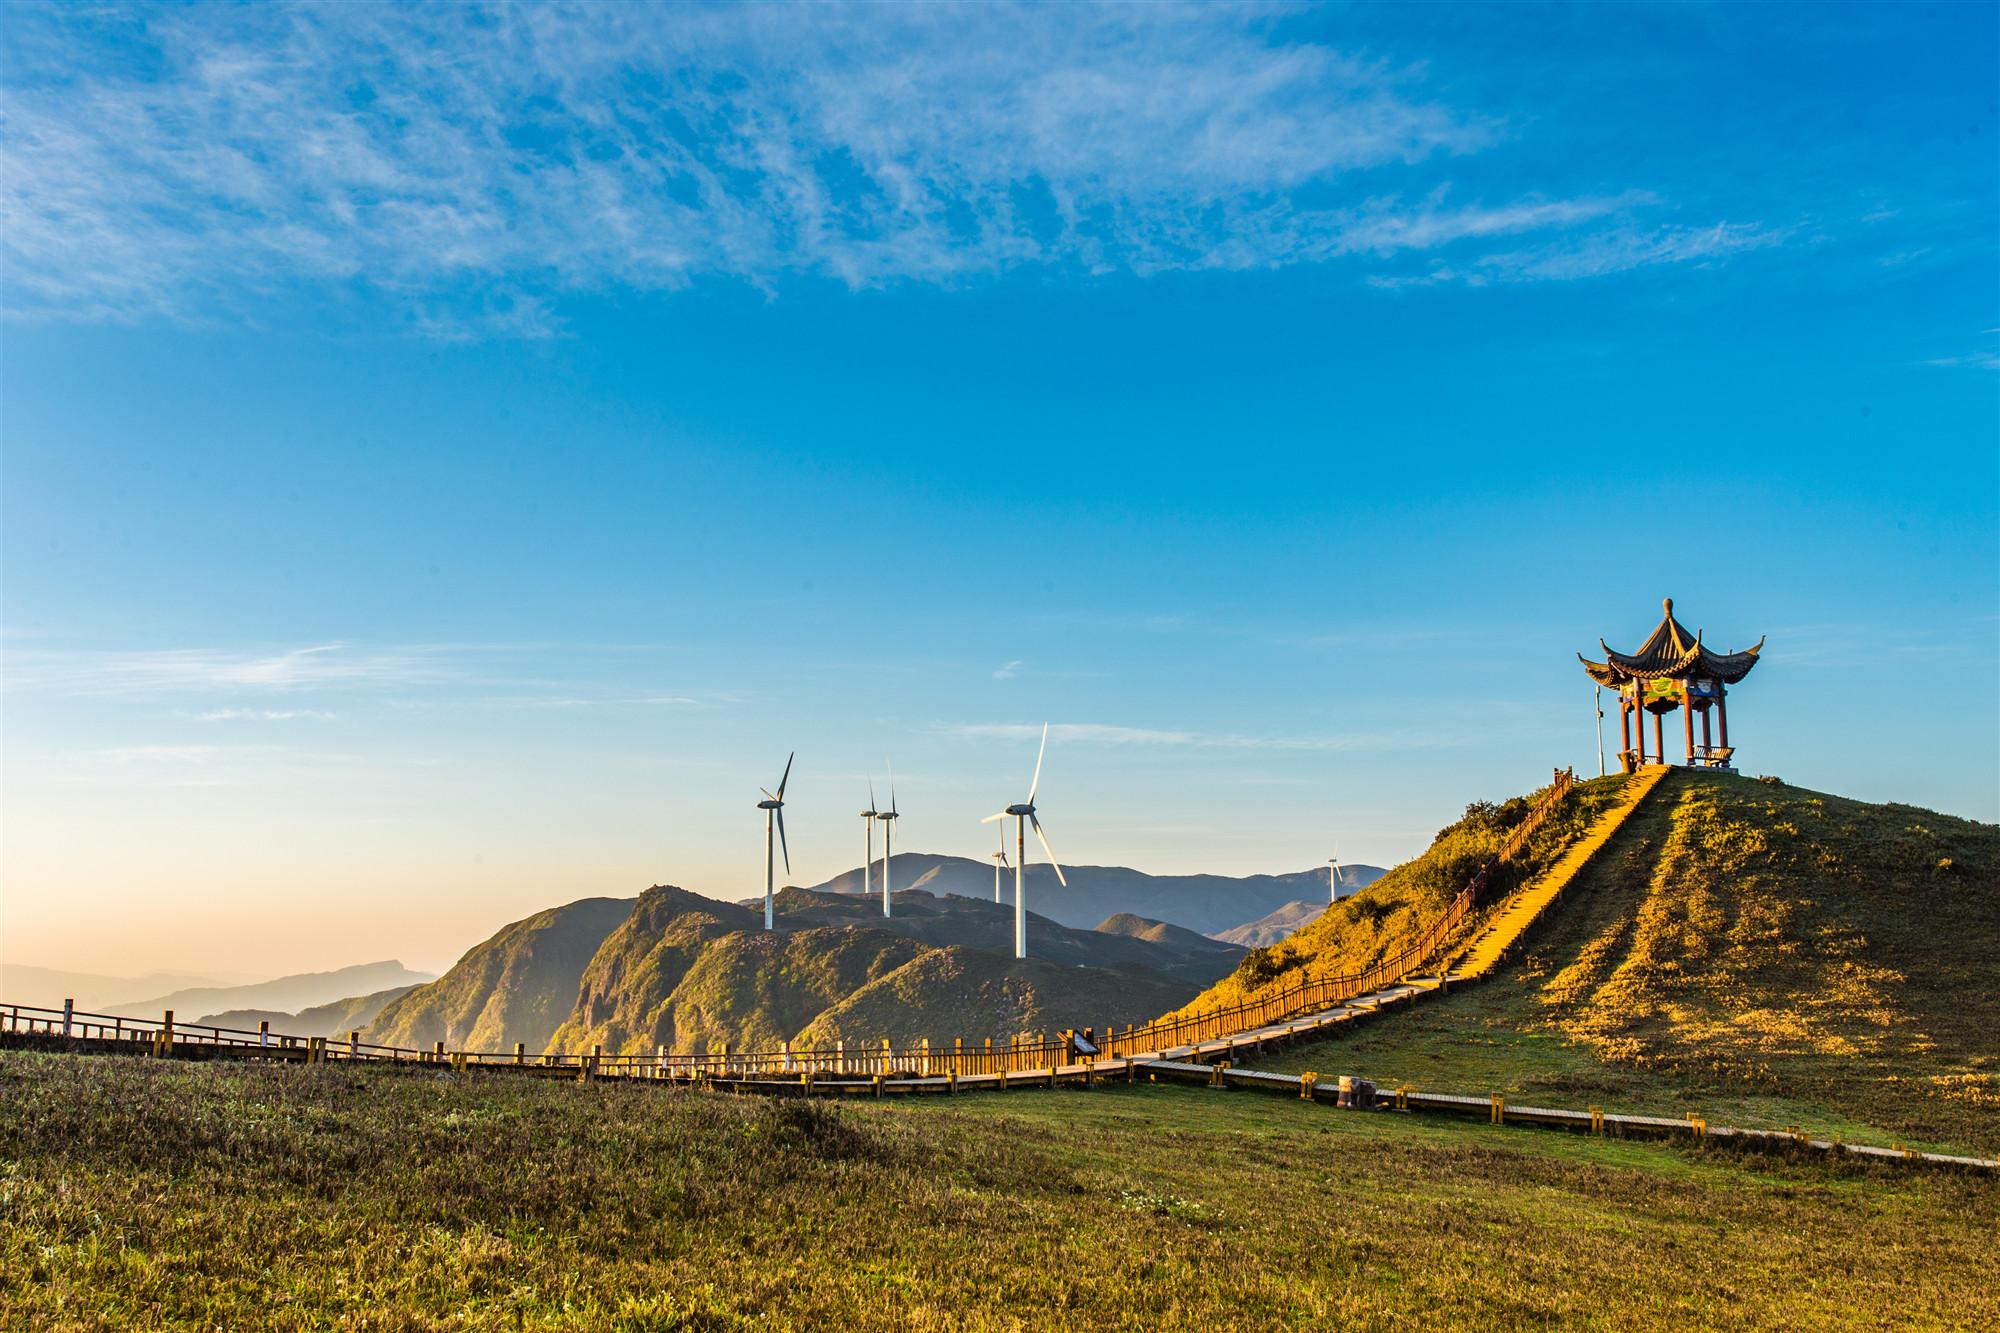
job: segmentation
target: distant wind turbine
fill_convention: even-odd
[[[999,831],[1000,838],[999,848],[993,856],[995,863],[994,900],[997,905],[1002,902],[1001,872],[1009,865],[1005,844],[1005,831],[1003,823]]]
[[[864,875],[863,896],[868,896],[872,890],[872,837],[874,822],[879,816],[873,791],[871,775],[869,779],[869,808],[859,813],[864,822],[865,833],[863,871]]]
[[[774,929],[774,871],[772,838],[774,822],[778,845],[784,856],[786,871],[790,875],[788,850],[785,840],[782,812],[784,803],[783,799],[795,754],[790,755],[776,794],[764,789],[765,800],[758,803],[758,808],[766,812],[766,888],[764,908],[765,927],[766,931]]]
[[[1036,815],[1035,799],[1049,728],[1046,722],[1028,797],[1025,801],[1011,805],[981,822],[992,822],[1012,816],[1016,822],[1017,846],[1015,868],[1015,955],[1017,959],[1027,958],[1025,897],[1024,893],[1025,835],[1027,827],[1032,826],[1047,855],[1061,885],[1066,888],[1066,879]]]
[[[876,813],[875,818],[883,824],[885,853],[882,880],[882,907],[885,918],[891,917],[891,894],[890,871],[892,856],[892,845],[893,821],[899,817],[897,809],[893,773],[893,765],[889,765],[889,778],[892,799],[890,811]]]
[[[1330,904],[1338,902],[1339,868],[1339,862],[1336,849],[1335,855],[1329,860],[1330,872],[1330,893],[1329,900]]]

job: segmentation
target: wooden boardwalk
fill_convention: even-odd
[[[1282,1092],[1310,1102],[1331,1099],[1332,1083],[1235,1067],[1269,1045],[1325,1035],[1488,975],[1596,857],[1672,770],[1649,765],[1554,866],[1499,903],[1469,940],[1441,931],[1427,948],[1428,970],[1397,974],[1380,966],[1363,975],[1376,983],[1305,1012],[1229,1030],[1227,1018],[1240,1022],[1270,1002],[1251,1002],[1223,1014],[1113,1033],[1105,1054],[1079,1059],[1065,1042],[1053,1039],[994,1046],[882,1046],[694,1055],[528,1055],[520,1046],[511,1053],[404,1050],[364,1044],[358,1038],[299,1038],[174,1023],[171,1013],[158,1022],[0,1004],[0,1043],[185,1058],[229,1058],[341,1064],[410,1064],[556,1078],[677,1084],[762,1093],[878,1097],[1044,1088],[1163,1079]],[[1795,1131],[1710,1127],[1698,1116],[1682,1120],[1506,1105],[1502,1096],[1425,1093],[1404,1089],[1387,1094],[1397,1110],[1487,1115],[1496,1124],[1532,1124],[1626,1134],[1679,1135],[1744,1143],[1776,1141],[1814,1151],[1995,1169],[2000,1162],[1811,1139]],[[1562,774],[1538,818],[1568,790]],[[1455,909],[1464,916],[1489,865]],[[1322,995],[1339,995],[1338,979],[1311,984]]]
[[[1630,815],[1672,770],[1666,765],[1650,765],[1638,771],[1619,800],[1599,817],[1590,830],[1541,876],[1506,899],[1449,969],[1452,981],[1470,981],[1488,974],[1618,831]]]

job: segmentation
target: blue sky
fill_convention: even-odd
[[[757,792],[798,749],[789,818],[798,881],[854,865],[866,776],[896,762],[904,847],[984,855],[983,814],[1022,794],[1041,721],[1056,723],[1044,787],[1050,837],[1067,860],[1240,873],[1409,856],[1464,804],[1597,764],[1579,648],[1637,645],[1666,595],[1721,648],[1770,639],[1730,718],[1747,769],[1846,794],[2000,818],[2000,404],[1993,7],[399,8],[357,6],[15,7],[0,32],[4,483],[5,957],[103,971],[161,965],[273,971],[389,955],[439,967],[502,922],[559,900],[670,881],[729,898],[761,889]]]

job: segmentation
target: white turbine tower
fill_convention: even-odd
[[[1035,799],[1049,728],[1046,722],[1028,798],[986,818],[983,822],[992,822],[1012,816],[1016,822],[1017,846],[1015,868],[1015,958],[1027,958],[1025,898],[1024,894],[1025,834],[1028,827],[1032,826],[1045,851],[1061,885],[1066,888],[1066,879],[1036,815]]]
[[[783,798],[795,753],[788,760],[776,794],[764,789],[765,800],[758,803],[758,808],[766,812],[766,887],[764,908],[765,930],[774,930],[774,872],[772,836],[774,822],[779,849],[783,852],[788,877],[790,873],[788,851],[785,842],[782,814]]]
[[[1337,853],[1329,860],[1330,872],[1330,889],[1329,904],[1336,903],[1339,897],[1338,891],[1339,883],[1339,862]]]
[[[862,867],[864,875],[863,896],[868,896],[872,891],[872,837],[874,822],[879,816],[873,791],[871,775],[869,779],[869,808],[859,813],[864,822],[864,859]]]
[[[882,907],[885,918],[891,917],[891,892],[890,873],[892,850],[893,821],[899,817],[897,810],[892,765],[889,765],[889,778],[892,799],[890,812],[877,812],[875,818],[882,823],[884,832],[884,861],[882,879]]]
[[[999,848],[993,856],[995,863],[994,900],[997,905],[1003,901],[1001,880],[1002,870],[1009,866],[1005,843],[1005,829],[1003,824],[999,830]]]

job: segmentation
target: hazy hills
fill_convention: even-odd
[[[248,985],[218,987],[208,986],[181,989],[152,998],[121,1001],[104,1005],[103,1012],[136,1017],[158,1017],[165,1009],[191,1019],[203,1014],[251,1010],[290,1014],[312,1007],[432,980],[430,974],[412,971],[395,960],[351,966],[327,972],[295,974]]]
[[[340,1036],[367,1027],[385,1006],[414,989],[416,982],[304,1009],[296,1013],[269,1010],[247,1009],[230,1010],[202,1016],[195,1021],[206,1025],[243,1030],[255,1030],[261,1022],[268,1022],[272,1032],[295,1036]]]
[[[192,988],[221,988],[235,983],[220,977],[160,971],[133,978],[46,968],[15,963],[0,964],[0,996],[13,1003],[58,1009],[69,998],[83,1011],[102,1012],[132,996],[158,994]]]
[[[1082,930],[1121,912],[1172,923],[1202,934],[1215,935],[1262,917],[1295,900],[1326,897],[1328,870],[1320,868],[1286,874],[1233,877],[1214,875],[1157,876],[1125,867],[1065,866],[1066,888],[1046,863],[1031,859],[1025,874],[1029,909],[1063,925]],[[993,862],[911,851],[894,856],[891,886],[993,901]],[[1381,868],[1359,864],[1340,868],[1343,892],[1371,883],[1385,872]],[[813,887],[821,892],[860,894],[863,871],[857,867]],[[1004,896],[1011,903],[1012,870],[1003,875]]]
[[[1330,906],[1325,899],[1315,900],[1298,900],[1288,903],[1259,919],[1217,934],[1216,939],[1251,948],[1269,947],[1315,921]]]

